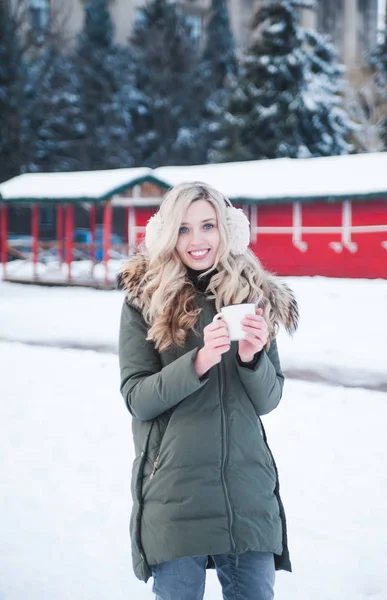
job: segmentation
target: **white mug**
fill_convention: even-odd
[[[213,321],[223,318],[226,321],[231,341],[243,340],[247,334],[242,330],[241,322],[245,316],[249,314],[254,315],[256,314],[256,303],[243,303],[241,304],[229,305],[222,308],[220,313],[216,314]]]

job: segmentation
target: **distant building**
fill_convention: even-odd
[[[222,164],[150,168],[142,167],[101,171],[56,173],[26,173],[0,184],[0,276],[10,281],[67,282],[77,273],[85,285],[100,285],[95,277],[103,277],[107,287],[115,284],[115,269],[109,270],[110,258],[122,258],[134,252],[143,239],[147,222],[156,211],[166,190],[183,182],[203,179],[211,186],[222,191],[237,206],[242,208],[250,220],[250,247],[268,270],[284,276],[315,276],[387,279],[387,151],[344,156],[301,159],[286,158]],[[83,267],[76,266],[79,260],[87,260]],[[25,262],[11,262],[16,258]],[[64,260],[69,269],[63,269]]]
[[[315,10],[300,9],[303,25],[330,34],[338,49],[342,60],[347,67],[349,78],[354,81],[360,79],[365,66],[364,57],[368,50],[375,45],[377,38],[378,16],[378,0],[315,0]],[[51,14],[59,12],[64,20],[67,35],[71,38],[75,36],[82,26],[84,0],[44,0],[28,0],[30,7],[30,17],[33,28],[43,30],[49,26]],[[134,20],[140,16],[145,0],[110,0],[110,8],[118,41],[124,42],[129,38]],[[229,11],[231,23],[237,43],[242,50],[249,42],[249,26],[252,15],[262,0],[228,0]],[[211,0],[176,0],[188,17],[192,27],[192,35],[198,43],[202,40]]]

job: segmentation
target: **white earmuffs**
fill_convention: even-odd
[[[242,255],[246,252],[250,242],[250,222],[242,209],[238,209],[231,204],[230,200],[225,198],[227,206],[226,212],[227,222],[230,240],[230,253],[235,256]]]
[[[250,241],[250,223],[242,209],[235,208],[227,198],[224,198],[227,206],[226,211],[227,224],[230,240],[230,253],[235,256],[242,255],[246,252]],[[146,226],[145,239],[145,245],[149,253],[153,250],[160,239],[163,225],[160,210],[150,218]]]

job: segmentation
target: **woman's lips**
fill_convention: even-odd
[[[197,250],[188,252],[189,255],[195,260],[200,260],[208,256],[210,249],[205,249],[201,250]]]

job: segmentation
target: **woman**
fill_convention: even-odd
[[[280,322],[291,332],[296,329],[298,317],[297,304],[289,288],[264,271],[258,260],[249,249],[249,223],[243,212],[237,209],[219,192],[204,183],[188,183],[174,187],[165,197],[158,212],[147,225],[144,251],[133,258],[120,274],[120,283],[126,294],[121,318],[119,348],[122,393],[131,415],[136,456],[132,474],[133,510],[131,520],[131,533],[134,570],[137,577],[145,581],[153,574],[155,596],[160,600],[197,600],[203,598],[206,568],[215,566],[225,599],[268,600],[273,598],[274,568],[291,570],[287,544],[285,517],[280,497],[277,470],[259,417],[274,409],[281,399],[283,379],[275,339]],[[213,317],[223,306],[246,302],[257,303],[256,315],[247,315],[242,324],[246,337],[238,342],[230,342],[227,325],[223,318],[213,322]]]

